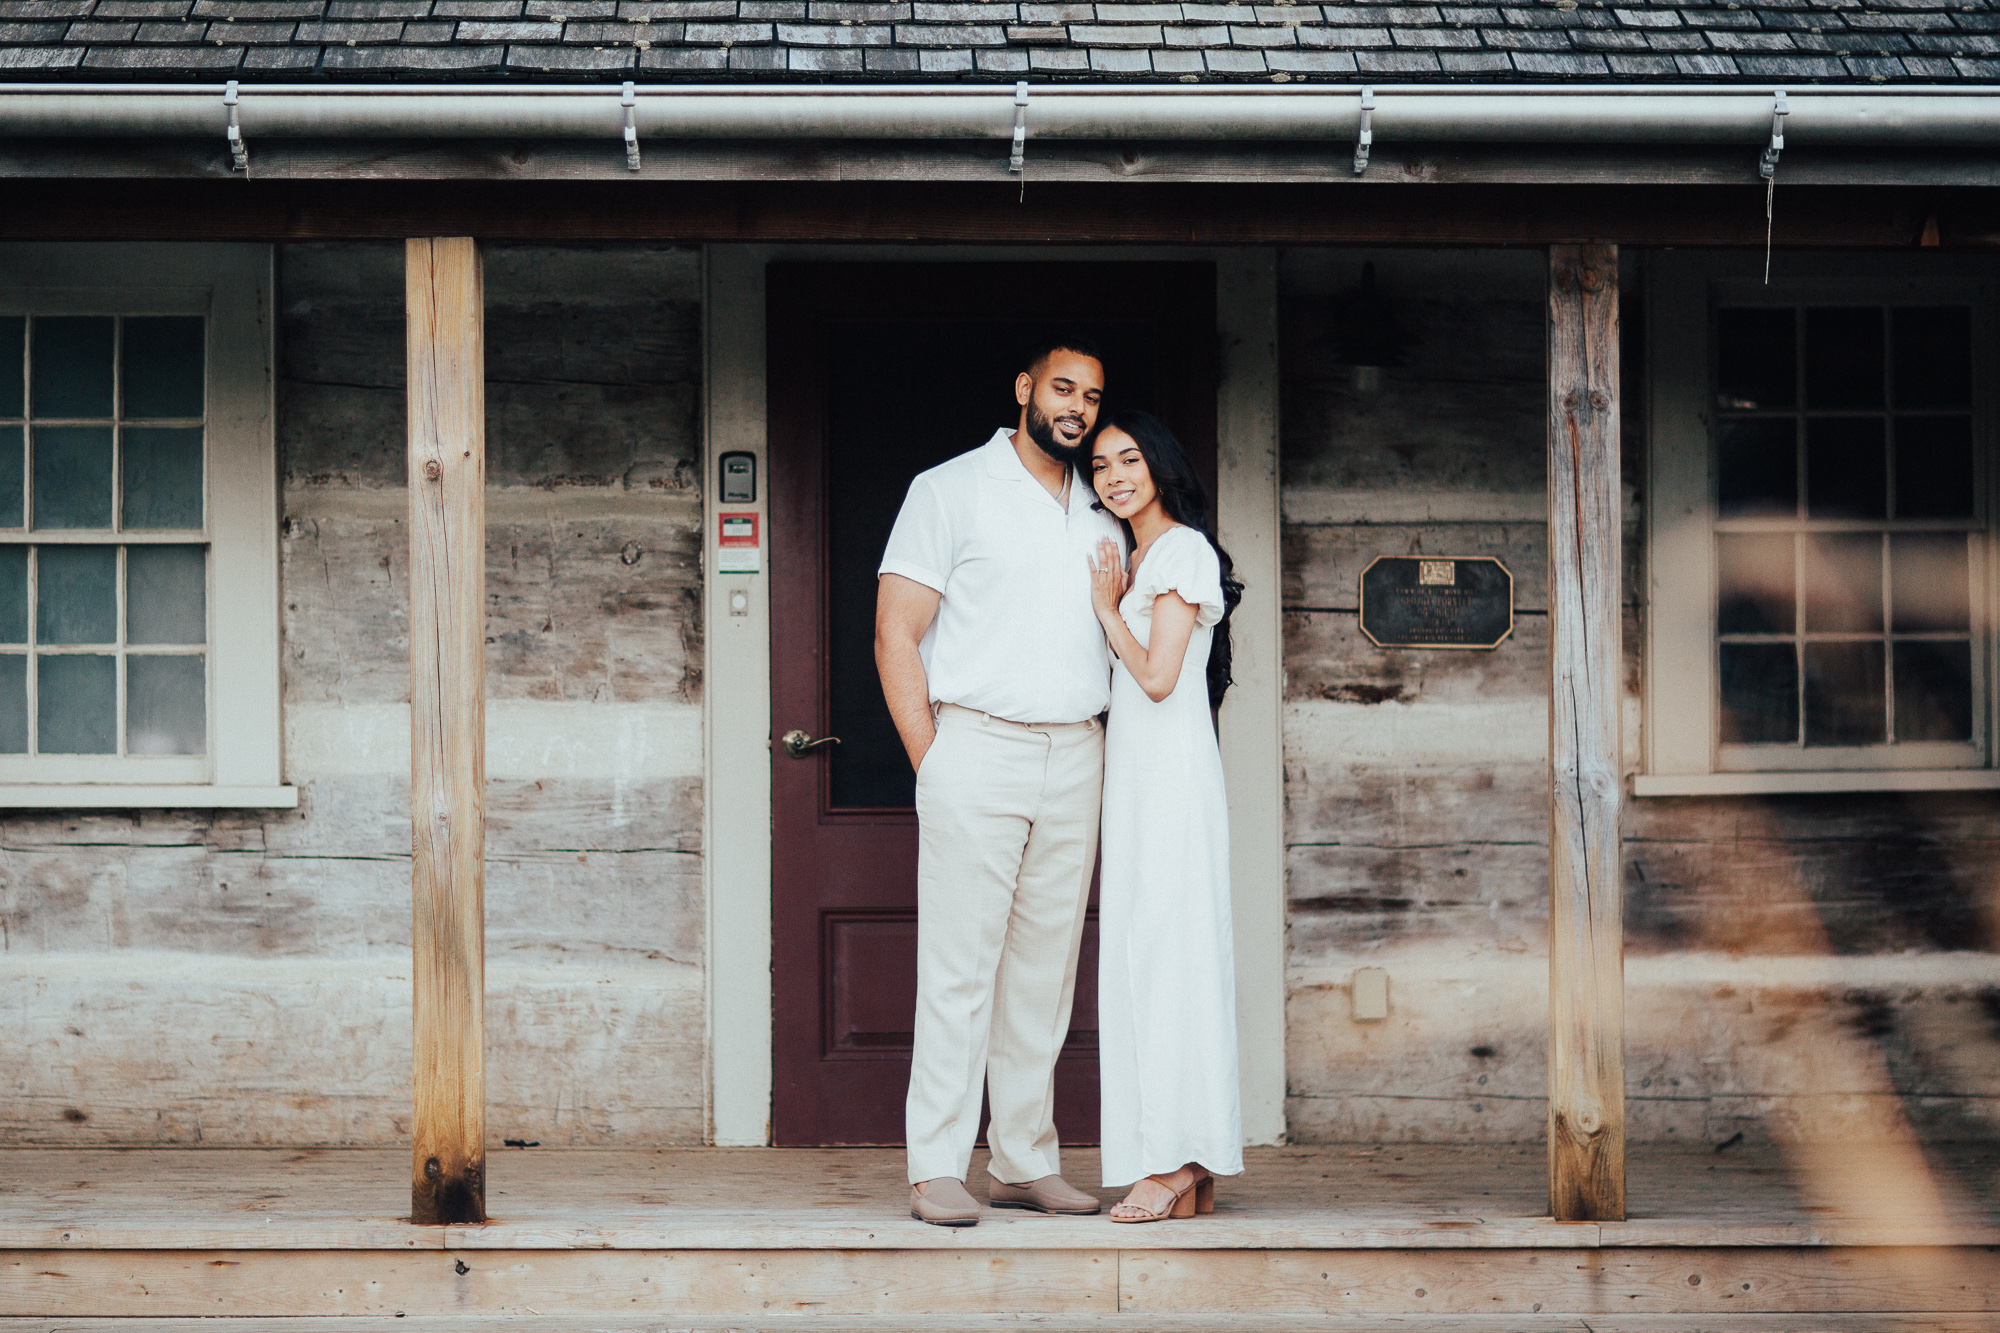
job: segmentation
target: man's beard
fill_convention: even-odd
[[[1045,454],[1053,460],[1067,467],[1075,467],[1082,457],[1083,445],[1081,436],[1077,445],[1064,445],[1057,440],[1052,419],[1040,412],[1036,405],[1029,403],[1026,409],[1027,427],[1030,437]]]

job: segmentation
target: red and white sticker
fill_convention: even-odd
[[[754,512],[724,512],[719,514],[718,560],[717,570],[723,573],[761,573],[761,546],[759,532],[759,515]]]

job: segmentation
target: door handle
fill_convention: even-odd
[[[784,734],[780,739],[786,754],[795,759],[805,758],[808,753],[824,746],[835,746],[841,743],[840,738],[831,736],[816,738],[811,737],[805,730],[793,729]]]

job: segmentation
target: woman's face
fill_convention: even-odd
[[[1146,462],[1135,441],[1128,434],[1108,426],[1099,435],[1094,445],[1090,466],[1094,490],[1106,509],[1119,518],[1128,521],[1158,501],[1158,494]]]

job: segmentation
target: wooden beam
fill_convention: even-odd
[[[0,240],[315,241],[477,234],[485,240],[701,243],[1115,244],[1201,245],[1550,245],[1617,236],[1626,244],[1762,248],[1766,240],[1762,185],[1431,185],[1398,189],[1320,184],[1070,184],[1017,197],[1010,183],[659,181],[154,181],[48,178],[34,184],[35,208],[0,209]],[[1916,249],[1932,218],[1943,250],[2000,245],[2000,190],[1802,186],[1779,200],[1774,240],[1777,247]]]
[[[956,182],[991,185],[1006,180],[1007,141],[769,140],[653,140],[647,144],[641,171],[629,171],[620,140],[605,136],[591,140],[464,140],[260,139],[254,171],[260,189],[281,181],[617,182],[620,188],[646,182]],[[1396,186],[1478,183],[1539,185],[1638,184],[1759,185],[1755,146],[1624,144],[1377,144],[1368,173],[1355,176],[1350,155],[1328,150],[1327,142],[1036,141],[1031,182],[1044,185],[1273,184],[1290,187],[1316,182],[1369,193]],[[0,179],[239,180],[220,135],[194,139],[16,139],[0,142]],[[1824,148],[1790,147],[1784,159],[1787,186],[1963,186],[1989,188],[2000,183],[2000,161],[1950,148]]]
[[[1550,742],[1550,908],[1549,1177],[1551,1214],[1560,1221],[1623,1220],[1625,1213],[1623,1044],[1624,1040],[1620,829],[1621,769],[1620,519],[1618,253],[1614,245],[1551,245],[1548,292]]]
[[[485,1079],[483,1062],[484,618],[484,408],[483,285],[477,244],[469,238],[418,238],[406,242],[406,268],[411,592],[409,610],[412,722],[414,1093],[412,1221],[419,1224],[483,1222],[484,1206]]]

